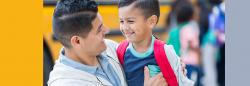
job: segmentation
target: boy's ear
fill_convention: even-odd
[[[78,36],[72,36],[70,40],[70,42],[73,48],[74,47],[81,47],[81,42],[80,44],[81,40],[80,42],[81,38]]]
[[[152,15],[152,16],[148,18],[148,21],[150,28],[154,28],[156,26],[158,19],[159,18],[155,15]]]

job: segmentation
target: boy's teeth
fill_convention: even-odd
[[[133,34],[135,32],[129,32],[124,34],[126,34],[126,36],[129,36]]]

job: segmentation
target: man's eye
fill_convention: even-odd
[[[97,30],[97,34],[101,32],[102,31],[102,27],[99,27]]]
[[[134,23],[134,21],[127,21],[130,23]]]
[[[98,29],[98,33],[101,32],[101,29]]]
[[[103,24],[101,24],[97,29],[97,34],[102,31],[103,27]]]
[[[123,23],[125,21],[120,21],[120,23]]]
[[[102,26],[99,30],[98,28],[98,32],[99,34],[102,30]]]

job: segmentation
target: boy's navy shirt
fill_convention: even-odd
[[[144,84],[144,67],[150,65],[157,65],[154,54],[153,49],[154,39],[155,39],[152,35],[152,39],[150,47],[145,53],[140,53],[136,52],[131,43],[129,45],[125,53],[124,58],[124,64],[123,66],[126,78],[126,79],[128,86],[143,86]]]

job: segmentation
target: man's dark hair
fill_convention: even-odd
[[[186,22],[190,20],[193,16],[194,12],[194,9],[191,3],[192,2],[190,2],[187,0],[181,0],[176,4],[175,11],[177,19],[177,22],[180,23]]]
[[[92,22],[97,16],[97,12],[98,10],[97,5],[94,1],[86,0],[61,0],[57,3],[53,16],[53,31],[55,38],[61,42],[63,46],[69,48],[71,47],[70,40],[72,36],[79,36],[85,38],[88,34],[90,31],[92,27]]]
[[[143,14],[145,18],[149,18],[150,16],[155,15],[158,17],[158,21],[160,16],[160,12],[159,1],[157,0],[120,0],[118,4],[118,8],[119,8],[131,5],[131,4],[135,3],[134,6],[136,8],[140,8],[138,9],[142,10],[143,13],[141,14]]]

